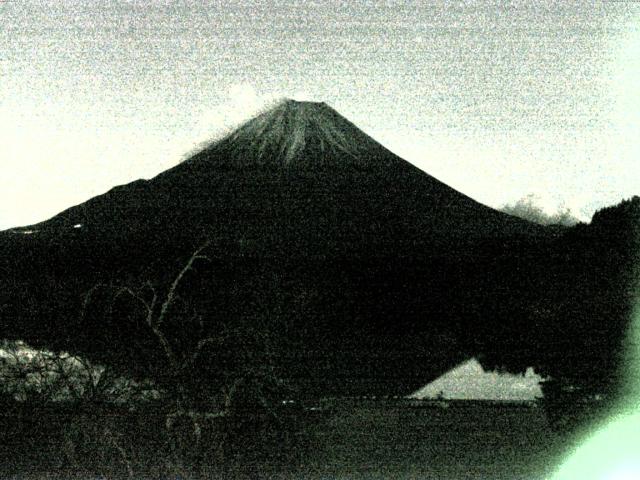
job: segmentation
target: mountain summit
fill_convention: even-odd
[[[285,99],[270,109],[254,117],[221,141],[213,145],[212,149],[233,154],[228,160],[238,165],[244,164],[289,166],[303,164],[310,167],[317,166],[308,164],[311,158],[320,163],[328,163],[337,158],[349,163],[364,162],[363,154],[373,148],[381,146],[324,102],[310,102]]]

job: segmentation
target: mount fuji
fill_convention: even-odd
[[[206,244],[205,261],[196,264],[179,286],[178,301],[163,327],[173,350],[188,353],[201,338],[221,338],[229,331],[250,330],[273,343],[278,368],[308,394],[410,393],[467,358],[478,357],[486,367],[523,371],[532,366],[544,374],[583,376],[602,366],[603,379],[611,376],[613,362],[605,354],[623,330],[628,301],[621,298],[631,260],[625,235],[628,223],[606,223],[610,212],[594,217],[593,224],[568,228],[539,226],[492,209],[451,188],[386,149],[326,104],[284,100],[178,165],[149,180],[139,180],[116,188],[40,223],[0,233],[0,336],[24,340],[34,346],[78,353],[136,375],[157,376],[165,360],[161,348],[138,319],[141,307],[102,293],[87,297],[101,286],[127,287],[146,303],[154,291],[162,298],[193,253]],[[242,342],[211,353],[211,362],[193,374],[202,379],[226,365],[241,365],[243,357],[264,347]],[[581,358],[561,362],[573,353]],[[630,211],[627,204],[612,212]],[[589,344],[592,358],[581,348]]]

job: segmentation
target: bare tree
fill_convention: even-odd
[[[94,295],[100,289],[107,289],[113,292],[110,308],[122,297],[128,297],[141,306],[144,313],[144,324],[146,324],[159,345],[168,369],[168,376],[174,387],[178,390],[175,400],[180,406],[184,399],[183,385],[180,380],[198,357],[202,348],[215,339],[211,338],[202,338],[195,345],[192,351],[185,351],[174,346],[164,328],[172,308],[179,297],[178,291],[187,274],[193,269],[196,262],[201,261],[211,261],[203,252],[209,245],[207,241],[194,252],[173,280],[167,291],[166,295],[161,299],[157,289],[150,280],[146,281],[141,288],[136,290],[130,286],[107,284],[96,284],[86,293],[83,303],[81,318],[84,320]],[[195,320],[198,314],[194,312],[191,320]]]

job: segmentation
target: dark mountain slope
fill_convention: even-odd
[[[544,228],[498,212],[476,202],[426,174],[381,146],[325,104],[287,100],[251,120],[227,137],[148,182],[140,181],[115,189],[80,206],[73,208],[34,228],[48,230],[80,224],[92,228],[135,229],[150,222],[165,223],[171,228],[166,214],[179,219],[181,225],[220,225],[220,215],[226,215],[233,222],[246,223],[252,216],[275,217],[274,224],[281,212],[288,216],[293,209],[309,215],[308,224],[332,221],[327,216],[333,211],[336,220],[373,213],[379,218],[380,228],[389,228],[385,220],[394,217],[408,229],[413,229],[418,241],[443,241],[448,244],[453,235],[459,242],[469,237],[484,238],[493,236],[542,234]]]
[[[563,268],[576,259],[564,242],[569,230],[548,229],[498,212],[478,203],[398,158],[325,104],[285,101],[186,161],[148,181],[132,182],[70,209],[45,222],[27,228],[35,233],[0,233],[3,304],[2,316],[3,336],[25,339],[35,344],[81,352],[139,374],[158,374],[165,360],[147,326],[140,322],[140,305],[102,293],[92,298],[88,315],[79,318],[86,293],[100,283],[140,287],[148,281],[162,295],[195,249],[207,241],[208,262],[201,262],[181,283],[180,300],[165,326],[176,350],[189,351],[199,339],[237,330],[259,330],[277,347],[279,367],[308,393],[409,392],[468,355],[484,354],[488,363],[518,368],[532,364],[547,368],[544,335],[550,321],[567,322],[570,317],[541,318],[533,307],[554,299],[573,284]],[[241,346],[214,351],[198,375],[216,376],[226,358],[247,350]],[[148,301],[151,289],[140,288],[139,295]]]

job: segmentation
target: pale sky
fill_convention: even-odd
[[[640,1],[514,1],[260,2],[40,0],[0,0],[0,229],[37,222],[120,184],[150,177],[179,162],[205,140],[218,137],[279,95],[326,102],[387,147],[455,188],[495,208],[534,192],[551,211],[562,203],[584,218],[596,209],[640,192]]]

